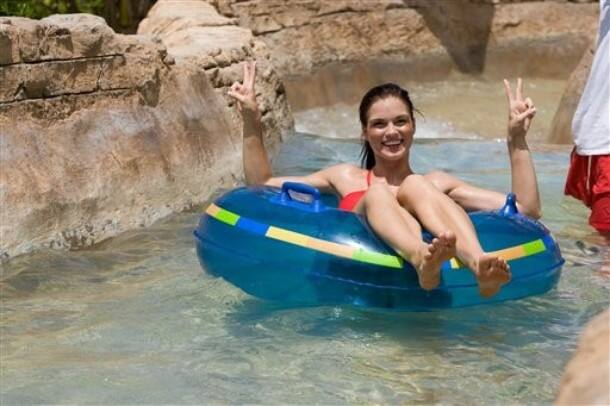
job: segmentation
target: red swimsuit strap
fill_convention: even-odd
[[[356,191],[349,193],[342,198],[339,203],[339,208],[347,211],[351,211],[357,204],[362,197],[363,197],[371,183],[371,170],[369,170],[366,177],[367,181],[367,189]]]

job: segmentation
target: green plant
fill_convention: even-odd
[[[134,31],[138,23],[142,19],[155,0],[0,0],[0,16],[17,16],[38,19],[54,14],[77,13],[88,13],[103,16],[111,27],[118,31]]]
[[[101,13],[104,8],[104,0],[5,0],[0,3],[0,15],[13,16],[19,16],[33,18],[41,18],[52,14],[81,12],[97,14]]]

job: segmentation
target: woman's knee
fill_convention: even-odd
[[[400,203],[402,205],[409,208],[421,202],[425,202],[429,203],[435,200],[435,198],[442,198],[442,192],[439,191],[430,180],[421,175],[414,174],[407,176],[399,188],[397,195],[397,199]]]
[[[365,194],[363,199],[366,206],[370,206],[370,205],[384,202],[386,203],[390,201],[396,201],[396,196],[392,192],[388,186],[383,184],[374,184],[370,186]]]
[[[398,190],[399,195],[403,194],[408,195],[418,194],[430,192],[433,192],[437,190],[433,184],[427,179],[423,175],[413,174],[406,177],[401,184]]]

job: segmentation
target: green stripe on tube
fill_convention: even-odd
[[[240,216],[227,210],[220,208],[218,212],[215,216],[215,218],[225,223],[229,224],[233,226],[236,224],[240,217]]]
[[[403,260],[399,257],[396,256],[358,249],[354,253],[352,259],[359,261],[382,266],[394,268],[402,268],[403,264]]]
[[[541,239],[539,239],[522,245],[523,248],[526,253],[527,256],[535,254],[542,252],[546,250],[544,243]]]

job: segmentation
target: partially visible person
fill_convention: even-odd
[[[600,21],[598,35],[597,48],[589,76],[572,121],[572,129],[575,147],[572,153],[570,167],[566,181],[565,194],[572,196],[584,202],[587,207],[591,208],[589,223],[601,233],[610,233],[610,34],[610,0],[600,0]]]

